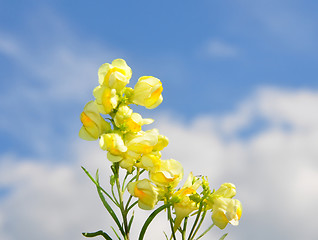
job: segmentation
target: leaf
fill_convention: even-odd
[[[106,239],[108,240],[112,240],[112,238],[106,233],[101,230],[99,230],[99,231],[91,233],[82,233],[83,236],[87,237],[91,237],[102,236]]]
[[[151,213],[151,214],[147,219],[144,224],[139,235],[139,240],[143,240],[145,233],[148,227],[151,222],[155,217],[158,213],[165,209],[165,208],[170,207],[170,204],[167,204],[163,205]]]
[[[99,196],[104,206],[109,213],[112,217],[122,234],[124,236],[125,236],[125,232],[120,223],[115,213],[106,200],[102,192],[102,191],[105,192],[100,186],[98,182],[98,172],[97,170],[96,175],[97,179],[95,181],[94,179],[87,170],[83,167],[82,168],[84,171],[93,182],[96,186],[98,193]]]
[[[228,234],[228,233],[224,234],[219,240],[224,240],[225,238]]]
[[[134,212],[133,212],[130,220],[128,226],[128,231],[130,232],[131,227],[134,217]]]

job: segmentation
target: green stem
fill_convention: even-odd
[[[196,228],[196,229],[193,234],[192,239],[194,239],[194,238],[201,226],[205,217],[207,212],[206,211],[205,209],[201,217],[201,219],[197,227]]]
[[[186,229],[187,225],[188,217],[185,217],[184,222],[184,224],[182,232],[182,240],[185,240],[186,236]]]
[[[125,208],[126,212],[129,207],[129,204],[132,199],[132,195],[131,194],[126,204]]]
[[[169,205],[168,210],[168,218],[169,220],[172,233],[172,238],[175,240],[176,240],[176,238],[173,224],[173,220],[171,214],[171,209]]]
[[[198,212],[194,223],[191,230],[189,235],[188,240],[192,240],[192,238],[193,240],[192,235],[194,231],[196,226],[201,214],[203,204],[202,203],[201,201],[200,204]]]
[[[116,181],[116,185],[118,193],[119,201],[119,207],[122,215],[124,228],[125,229],[125,233],[124,238],[127,240],[129,240],[129,229],[127,219],[127,212],[125,210],[123,202],[123,191],[122,193],[121,188],[119,180],[119,167],[117,163],[115,166],[115,170],[116,174],[115,177]]]

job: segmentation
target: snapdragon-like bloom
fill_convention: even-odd
[[[153,151],[160,151],[162,150],[168,145],[169,141],[167,137],[163,135],[159,134],[158,137],[158,143],[154,146]]]
[[[99,86],[94,89],[93,94],[96,100],[95,101],[97,105],[99,112],[103,114],[108,114],[117,106],[118,102],[118,97],[115,89],[112,89],[108,87],[103,86]]]
[[[236,194],[236,188],[234,184],[230,183],[225,183],[221,185],[220,188],[213,193],[213,196],[220,196],[228,198],[231,198],[235,196]]]
[[[213,207],[212,218],[213,223],[221,229],[224,229],[228,223],[229,223],[233,225],[237,225],[239,224],[239,220],[241,216],[242,212],[242,206],[239,200],[235,199],[220,197],[215,199],[214,198],[214,203]]]
[[[130,173],[131,173],[135,165],[136,161],[136,159],[129,157],[126,153],[123,158],[119,163],[119,165],[120,167],[125,169]]]
[[[142,125],[146,124],[150,124],[155,120],[151,119],[143,119],[141,115],[137,113],[134,113],[131,108],[130,108],[126,105],[121,105],[118,109],[114,118],[114,121],[117,127],[124,130],[125,131],[137,132],[141,131],[141,129]]]
[[[223,183],[221,187],[210,195],[207,200],[208,202],[208,208],[212,208],[212,219],[213,223],[221,229],[224,229],[228,223],[234,225],[238,225],[242,212],[242,206],[239,200],[235,199],[231,199],[236,195],[236,189],[234,184],[228,183]]]
[[[141,154],[147,154],[152,152],[154,147],[158,142],[158,137],[159,133],[157,129],[154,129],[146,131],[141,131],[136,134],[128,134],[125,138],[125,145],[127,146],[128,150],[128,154],[131,156],[140,157]]]
[[[115,133],[110,133],[106,134],[103,134],[100,139],[100,145],[101,149],[106,150],[108,151],[107,156],[108,159],[112,162],[118,162],[122,160],[124,156],[124,154],[127,150],[127,148],[124,143],[122,138],[119,134]]]
[[[198,179],[193,176],[192,172],[191,172],[182,188],[175,193],[174,192],[173,198],[178,199],[178,200],[173,206],[175,210],[176,217],[174,225],[174,231],[176,231],[185,217],[189,216],[189,214],[198,208],[197,204],[190,199],[189,196],[196,193],[196,191],[199,187],[200,186],[202,181]]]
[[[161,94],[163,89],[161,81],[157,78],[150,76],[144,76],[138,79],[138,81],[134,88],[134,91],[132,97],[132,102],[139,105],[144,106],[149,109],[152,109],[156,107],[162,102],[163,98]]]
[[[152,184],[150,180],[146,179],[145,179],[129,183],[127,188],[129,193],[133,196],[138,198],[138,206],[142,209],[146,210],[150,210],[154,208],[154,207],[158,201],[159,189]]]
[[[101,66],[98,71],[99,83],[104,86],[108,87],[112,89],[116,89],[118,91],[122,90],[129,82],[130,79],[132,74],[131,68],[129,67],[123,59],[116,59],[111,63],[113,64],[106,63]]]
[[[110,131],[111,128],[109,123],[104,120],[100,115],[98,111],[98,109],[94,101],[90,101],[85,105],[84,110],[80,115],[80,119],[83,125],[79,133],[80,138],[90,141],[97,140],[101,134],[106,133],[104,132]]]
[[[170,160],[160,160],[160,167],[158,170],[154,171],[150,171],[150,178],[152,182],[161,187],[167,187],[171,186],[172,187],[176,187],[183,177],[183,168],[180,162],[177,161],[173,159],[168,159]]]
[[[161,163],[160,158],[161,157],[156,154],[152,153],[148,154],[146,154],[141,157],[138,163],[136,163],[136,166],[140,168],[142,168],[148,171],[157,171],[160,167]]]

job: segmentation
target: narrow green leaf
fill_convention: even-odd
[[[105,195],[116,205],[118,205],[118,204],[105,190],[99,185],[98,181],[96,181],[84,167],[81,167],[87,175],[92,181],[96,186],[100,187],[100,188]]]
[[[136,201],[132,204],[130,204],[132,205],[128,207],[127,211],[131,211],[129,210],[132,209],[138,202],[138,200]]]
[[[98,186],[97,185],[97,190],[100,198],[102,202],[106,209],[112,217],[115,222],[117,225],[123,236],[125,236],[125,233],[115,213],[108,203],[107,202],[104,196],[101,191],[100,187]]]
[[[143,240],[145,233],[148,227],[151,222],[155,217],[158,213],[165,209],[165,208],[170,207],[170,204],[167,204],[163,205],[151,213],[150,215],[145,222],[143,226],[139,235],[139,240]]]
[[[210,227],[203,232],[196,240],[199,240],[201,238],[208,232],[213,228],[214,224],[214,222]]]
[[[107,202],[102,192],[103,191],[98,182],[98,179],[95,180],[83,166],[82,168],[84,171],[88,176],[95,184],[97,188],[98,194],[102,202],[106,209],[112,217],[115,222],[117,225],[119,229],[123,235],[124,237],[125,235],[125,233],[115,213],[108,203]],[[98,177],[98,172],[97,170],[96,177]]]
[[[134,210],[131,217],[131,218],[128,225],[128,230],[130,233],[130,231],[134,217]]]
[[[83,236],[91,238],[91,237],[102,236],[106,239],[108,240],[112,240],[112,238],[106,233],[101,230],[96,232],[90,233],[82,233]]]
[[[224,234],[219,240],[224,240],[225,238],[228,234],[228,233]]]
[[[111,228],[115,234],[117,236],[118,240],[121,240],[119,236],[113,227],[111,225]]]

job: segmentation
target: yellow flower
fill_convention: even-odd
[[[199,187],[200,186],[202,181],[195,178],[193,176],[192,172],[191,172],[188,177],[183,187],[173,195],[174,198],[178,198],[179,200],[178,202],[174,204],[174,206],[176,217],[174,225],[174,231],[176,231],[180,225],[183,219],[188,216],[191,212],[197,209],[198,209],[197,204],[190,199],[189,196],[196,193],[196,191]]]
[[[159,169],[160,167],[161,162],[160,161],[160,156],[157,155],[153,153],[149,153],[151,154],[146,154],[141,157],[139,161],[136,165],[137,167],[145,169],[148,171],[155,171]]]
[[[136,113],[133,113],[132,109],[130,108],[126,105],[123,105],[119,107],[117,112],[114,118],[115,125],[119,128],[123,128],[127,131],[136,132],[142,131],[141,130],[142,125],[151,123],[155,120],[151,119],[143,119],[140,114]]]
[[[221,229],[224,229],[228,223],[232,224],[233,225],[238,225],[242,212],[242,206],[239,200],[235,199],[220,197],[214,199],[212,218],[213,223]]]
[[[168,145],[169,141],[167,137],[163,135],[159,134],[158,137],[158,143],[154,146],[153,151],[160,151]]]
[[[127,156],[127,154],[125,154],[124,158],[119,162],[119,166],[122,168],[126,169],[127,171],[131,173],[135,165],[136,161],[135,159]]]
[[[131,156],[136,156],[136,157],[141,154],[146,154],[151,153],[154,147],[158,142],[158,136],[159,134],[157,129],[151,129],[153,130],[144,131],[146,132],[141,131],[136,134],[128,134],[125,138],[125,143]]]
[[[181,164],[177,161],[173,159],[168,159],[170,160],[161,160],[160,163],[160,168],[156,171],[150,171],[150,178],[152,182],[161,187],[166,187],[170,186],[172,187],[176,187],[181,180],[183,176],[183,168]]]
[[[100,139],[100,146],[103,150],[107,150],[108,151],[107,156],[108,159],[113,162],[118,162],[122,160],[124,156],[124,154],[127,150],[127,148],[124,143],[122,138],[119,134],[115,133],[110,133],[106,134],[103,134]]]
[[[222,184],[220,188],[212,194],[215,196],[217,195],[220,196],[228,198],[231,198],[235,196],[236,194],[236,188],[234,184],[230,183],[226,183]]]
[[[98,71],[99,83],[104,86],[108,87],[112,89],[117,89],[115,90],[120,91],[122,89],[128,84],[132,74],[131,68],[129,67],[123,59],[117,59],[113,60],[112,64],[106,63],[101,66]]]
[[[138,79],[138,81],[134,88],[134,92],[132,96],[132,102],[138,105],[144,106],[149,109],[152,109],[156,107],[162,102],[163,98],[161,94],[162,90],[163,90],[161,81],[158,79],[154,77],[150,76],[144,76]]]
[[[93,94],[96,99],[95,101],[97,105],[99,112],[103,114],[108,114],[117,106],[118,102],[118,97],[115,89],[111,89],[107,87],[103,86],[98,86],[93,90]]]
[[[154,208],[154,207],[158,201],[158,199],[159,189],[152,184],[150,180],[146,179],[145,179],[129,183],[127,188],[129,193],[133,196],[139,198],[138,202],[138,206],[142,209],[146,210],[150,210]]]
[[[100,115],[98,111],[97,107],[94,101],[90,101],[85,105],[84,110],[80,115],[80,119],[83,125],[79,133],[80,138],[90,141],[97,140],[101,134],[111,130],[111,128],[109,123],[104,120]]]
[[[235,185],[230,183],[223,183],[218,190],[214,192],[207,198],[208,208],[212,208],[212,219],[215,225],[219,227],[220,229],[224,229],[229,222],[233,225],[237,225],[242,213],[242,206],[239,200],[235,199],[232,199],[236,193]]]

